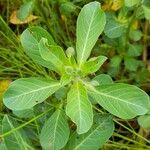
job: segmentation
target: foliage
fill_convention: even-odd
[[[2,132],[2,140],[1,149],[38,149],[80,149],[92,149],[106,148],[112,147],[120,149],[128,149],[136,147],[143,149],[149,148],[143,141],[149,143],[149,141],[136,132],[132,127],[132,120],[135,121],[137,116],[139,125],[144,128],[149,128],[149,113],[150,105],[149,96],[142,90],[136,86],[123,83],[119,83],[118,79],[135,84],[147,83],[150,76],[146,65],[148,41],[149,39],[148,33],[149,9],[150,4],[148,0],[140,1],[142,0],[117,0],[115,1],[109,0],[98,2],[92,2],[88,3],[81,0],[72,2],[60,0],[50,2],[47,0],[40,4],[40,0],[34,1],[25,0],[24,3],[17,12],[15,17],[22,23],[30,23],[34,25],[28,27],[21,35],[19,39],[11,30],[1,17],[0,24],[2,31],[0,34],[7,42],[7,47],[2,43],[1,49],[4,55],[0,56],[0,61],[4,62],[1,69],[3,79],[7,71],[17,73],[7,78],[20,78],[11,83],[8,89],[3,96],[3,103],[8,108],[6,114],[1,120]],[[114,122],[125,129],[127,129],[130,134],[124,137],[124,131],[118,129],[114,129]],[[39,16],[35,22],[26,21],[34,13]],[[129,142],[120,145],[118,138]],[[75,33],[75,19],[78,15],[76,27],[76,36]],[[127,138],[132,136],[131,133],[138,138]],[[12,50],[9,54],[5,51]],[[9,32],[4,34],[5,29]],[[81,6],[82,8],[79,14],[78,13]],[[10,60],[7,59],[10,55]],[[128,123],[125,127],[126,122]]]

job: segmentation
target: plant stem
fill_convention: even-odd
[[[0,134],[0,138],[3,138],[18,130],[24,127],[32,122],[46,114],[54,108],[51,108],[41,114],[28,121],[21,125],[5,133],[1,135]]]

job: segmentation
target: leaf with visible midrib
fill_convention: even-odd
[[[114,126],[113,121],[111,116],[107,115],[102,115],[98,114],[94,116],[94,123],[92,127],[87,133],[80,135],[79,135],[75,133],[72,135],[66,147],[65,146],[65,150],[97,150],[103,146],[110,137],[111,137],[114,130]]]
[[[109,112],[123,119],[130,119],[136,117],[136,116],[146,114],[149,109],[149,96],[143,91],[135,86],[126,84],[118,83],[113,83],[115,84],[105,85],[101,85],[97,87],[90,90],[89,93],[99,104]]]
[[[66,113],[77,126],[77,130],[78,134],[80,134],[84,133],[88,131],[92,125],[93,121],[93,115],[92,106],[88,98],[87,92],[83,84],[79,81],[75,82],[68,93],[67,98],[67,100]]]
[[[40,27],[36,26],[35,27],[31,27],[25,30],[21,35],[21,43],[25,51],[30,58],[36,63],[48,68],[52,70],[54,70],[54,66],[53,66],[48,62],[42,59],[41,55],[40,54],[38,44],[41,39],[42,38],[46,38],[48,40],[48,44],[51,45],[56,45],[56,44],[51,36],[47,31]]]
[[[10,134],[5,137],[4,136],[4,141],[5,145],[8,150],[34,150],[34,148],[29,145],[27,141],[27,138],[23,130],[22,129],[20,130],[14,131]],[[6,115],[3,119],[2,124],[2,128],[3,134],[8,132],[11,131],[18,126],[16,121],[15,120],[11,118]]]
[[[64,147],[67,142],[68,141],[70,132],[66,117],[66,116],[63,111],[64,110],[57,109],[53,114],[45,123],[43,128],[42,129],[40,137],[40,142],[42,146],[45,150],[59,150]]]
[[[15,81],[10,85],[8,89],[5,93],[3,103],[4,101],[5,106],[13,110],[22,110],[31,108],[37,104],[42,102],[57,90],[61,87],[60,83],[57,81],[47,79],[37,78],[23,78]]]
[[[110,38],[117,38],[121,36],[121,34],[122,36],[124,32],[125,34],[126,27],[125,29],[126,26],[127,25],[118,21],[113,18],[109,18],[108,16],[106,25],[104,31],[104,32],[106,35],[107,36]]]
[[[84,75],[86,75],[91,74],[95,72],[99,69],[100,69],[100,68],[105,61],[106,61],[107,57],[103,56],[97,56],[99,57],[95,57],[90,59],[81,66],[81,69]]]
[[[77,58],[79,65],[80,65],[86,61],[86,60],[89,56],[93,47],[95,44],[99,36],[102,32],[104,28],[106,21],[104,12],[102,11],[100,7],[100,3],[98,2],[91,2],[83,7],[78,17],[77,22],[77,40],[76,44],[77,54]]]
[[[56,72],[63,73],[64,69],[64,65],[69,65],[68,59],[67,59],[63,50],[61,47],[52,45],[48,45],[48,40],[44,38],[42,38],[39,43],[38,45],[39,47],[40,54],[43,59],[51,64],[51,65],[55,67]]]

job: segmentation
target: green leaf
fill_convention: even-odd
[[[55,67],[56,72],[63,73],[64,71],[64,65],[69,65],[67,59],[63,50],[61,47],[52,45],[48,45],[48,40],[44,38],[42,38],[39,43],[39,48],[40,54],[43,59],[48,62],[53,66]]]
[[[130,71],[136,71],[141,64],[141,61],[138,60],[134,58],[126,57],[124,59],[125,68]]]
[[[60,10],[62,14],[64,14],[68,15],[66,14],[71,15],[69,14],[75,12],[75,11],[77,7],[76,8],[76,4],[75,6],[72,2],[62,1],[61,5],[60,6]],[[61,2],[61,1],[60,0],[60,2]]]
[[[75,51],[73,47],[68,47],[66,51],[65,52],[68,58],[70,58],[75,55]]]
[[[144,14],[146,19],[150,20],[150,8],[146,6],[143,5],[142,8],[143,6]]]
[[[34,113],[33,109],[25,109],[27,110],[23,110],[15,111],[14,109],[13,114],[15,114],[17,117],[22,118],[30,118],[34,117]]]
[[[62,87],[58,90],[55,92],[55,96],[58,100],[62,100],[66,99],[68,90],[68,88],[64,86],[65,87]]]
[[[57,81],[45,79],[37,78],[23,78],[15,81],[11,84],[6,92],[5,91],[4,98],[4,102],[5,106],[13,110],[22,110],[31,108],[37,104],[42,102],[51,95],[57,90],[61,87],[60,83]]]
[[[28,144],[27,137],[22,129],[20,130],[14,131],[10,134],[5,137],[4,136],[4,141],[5,145],[8,150],[34,150],[34,148],[33,148]],[[12,119],[6,115],[3,119],[2,124],[2,126],[3,134],[9,132],[11,129],[11,131],[18,126],[17,122],[13,119]]]
[[[45,123],[43,128],[42,129],[40,137],[40,142],[44,150],[59,150],[63,148],[67,142],[68,141],[70,132],[66,117],[66,116],[63,110],[59,109],[53,113],[53,114]]]
[[[140,30],[131,30],[129,34],[130,38],[131,39],[135,41],[138,41],[142,38],[143,34]]]
[[[112,78],[108,75],[106,74],[99,74],[101,75],[97,75],[97,76],[93,78],[93,81],[96,81],[100,84],[98,85],[112,84],[113,82]]]
[[[47,31],[40,27],[36,26],[37,27],[31,27],[27,29],[22,33],[21,38],[21,43],[27,54],[34,62],[48,68],[52,70],[54,70],[54,66],[53,66],[48,62],[42,59],[42,58],[39,51],[39,45],[38,47],[39,42],[41,39],[42,38],[46,38],[48,40],[48,44],[51,45],[56,45],[51,36]]]
[[[22,21],[26,19],[30,14],[34,7],[35,3],[34,2],[36,1],[32,0],[22,5],[21,6],[19,10],[17,12],[17,18]]]
[[[77,22],[77,39],[76,46],[77,54],[77,58],[79,65],[79,66],[85,62],[89,56],[93,47],[95,44],[99,36],[102,32],[104,28],[106,21],[104,12],[102,11],[100,7],[100,3],[96,2],[91,2],[83,7],[78,17]]]
[[[148,112],[149,108],[149,96],[143,91],[137,87],[132,85],[117,83],[113,83],[115,84],[106,85],[102,85],[98,87],[94,88],[90,88],[92,89],[89,91],[90,96],[92,96],[101,106],[114,115],[123,119],[130,119],[135,117],[139,115],[142,115]]]
[[[95,72],[99,69],[100,69],[100,68],[105,61],[106,61],[107,57],[103,56],[100,56],[92,58],[90,60],[86,62],[81,66],[81,70],[84,75],[87,76],[85,75],[91,74]]]
[[[130,7],[131,7],[138,4],[140,1],[141,0],[125,0],[125,6]]]
[[[112,119],[112,117],[107,115],[100,115],[98,114],[94,116],[94,123],[92,127],[87,133],[80,135],[79,135],[75,133],[73,135],[69,141],[66,147],[65,146],[65,150],[97,150],[103,146],[106,142],[112,135],[113,134],[114,126]]]
[[[84,86],[81,82],[77,81],[78,82],[75,82],[68,93],[67,98],[67,100],[66,113],[77,126],[77,130],[78,134],[82,134],[86,132],[91,128],[93,121],[93,115],[92,106],[88,98],[87,92]]]
[[[141,127],[146,128],[150,128],[150,115],[145,115],[141,116],[138,118],[138,122]]]
[[[110,61],[110,64],[108,72],[111,76],[116,76],[118,73],[119,72],[122,59],[121,57],[116,55],[117,56],[112,57]]]
[[[5,142],[1,142],[0,145],[0,149],[3,150],[8,150],[5,144],[3,143]]]
[[[61,76],[60,82],[62,86],[64,86],[68,84],[72,81],[73,77],[69,74],[65,74]]]
[[[123,32],[124,34],[126,29],[125,26],[127,25],[118,21],[113,18],[107,17],[107,22],[105,27],[104,32],[106,35],[107,36],[110,38],[117,38],[121,36],[122,34],[123,36]]]
[[[127,52],[128,56],[134,57],[137,56],[140,56],[142,52],[143,48],[143,46],[139,44],[131,44],[129,45],[128,54]]]

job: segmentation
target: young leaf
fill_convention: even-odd
[[[68,74],[65,74],[61,76],[60,82],[62,86],[64,86],[70,83],[73,78],[72,76]]]
[[[15,129],[12,133],[4,138],[4,142],[7,149],[10,150],[10,149],[13,150],[34,150],[34,148],[29,145],[28,142],[27,137],[23,131],[24,130],[15,131]],[[10,118],[6,115],[3,119],[2,124],[2,128],[3,134],[9,132],[11,130],[12,130],[18,126],[15,120]]]
[[[114,125],[112,119],[112,117],[107,115],[100,115],[98,114],[94,116],[94,123],[92,127],[87,133],[80,135],[79,135],[75,133],[74,134],[69,141],[66,147],[65,146],[65,150],[97,150],[103,146],[106,142],[112,135],[114,129]]]
[[[36,1],[32,0],[26,3],[21,6],[17,13],[17,18],[22,21],[26,19],[30,14],[33,9],[35,4],[33,3]]]
[[[4,102],[5,106],[13,110],[22,110],[31,108],[37,104],[42,102],[51,95],[62,86],[60,84],[58,81],[44,79],[38,78],[22,78],[24,79],[19,79],[15,81],[11,84],[6,92],[5,91],[4,98]]]
[[[83,64],[86,61],[90,54],[92,49],[96,42],[99,36],[102,32],[104,28],[106,21],[104,12],[102,11],[100,7],[100,3],[96,2],[91,2],[83,7],[78,17],[77,22],[77,39],[76,46],[77,54],[77,58],[79,65]]]
[[[39,43],[39,48],[40,54],[43,59],[48,62],[53,66],[55,67],[56,72],[63,73],[64,69],[64,65],[67,64],[65,65],[70,65],[67,63],[67,59],[63,50],[61,47],[52,45],[48,45],[48,40],[44,38],[42,38]]]
[[[93,117],[92,106],[88,98],[87,92],[85,88],[81,82],[77,81],[78,82],[75,82],[68,93],[67,98],[67,100],[66,113],[77,126],[77,130],[78,134],[82,134],[86,132],[91,128],[93,121]]]
[[[84,63],[81,67],[82,72],[85,76],[89,74],[91,74],[97,71],[106,60],[108,58],[104,56],[99,56],[97,57],[91,58],[90,60]]]
[[[139,3],[140,0],[125,0],[125,6],[130,7],[131,7]]]
[[[114,115],[123,119],[130,119],[135,117],[139,115],[142,115],[148,112],[149,108],[149,96],[143,91],[135,86],[131,85],[118,83],[113,83],[115,84],[106,85],[102,85],[98,87],[91,89],[91,91],[89,91],[90,96],[92,96],[101,106]]]
[[[42,59],[42,58],[39,51],[39,45],[38,47],[39,42],[41,39],[42,38],[46,38],[48,40],[48,44],[51,45],[56,45],[50,34],[45,30],[42,28],[37,26],[35,27],[31,27],[27,29],[22,33],[21,38],[21,43],[27,54],[34,62],[48,68],[52,70],[54,70],[54,66],[53,66],[48,62]]]
[[[150,114],[145,115],[141,116],[138,118],[138,122],[141,127],[146,128],[150,128]]]
[[[59,150],[63,148],[67,142],[68,141],[70,132],[67,121],[66,116],[63,111],[64,110],[58,109],[53,114],[45,123],[43,128],[42,129],[40,137],[40,142],[44,150]]]

